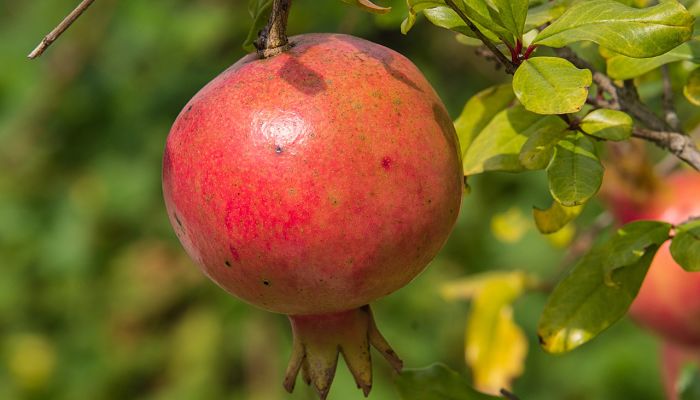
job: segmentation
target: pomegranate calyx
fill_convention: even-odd
[[[332,314],[314,315],[289,315],[294,337],[292,355],[287,370],[284,382],[285,389],[291,393],[294,388],[297,375],[301,370],[303,380],[308,384],[312,384],[322,400],[326,399],[335,374],[339,354],[342,354],[358,386],[367,397],[372,387],[372,371],[370,351],[370,344],[380,352],[398,373],[402,368],[403,364],[376,326],[370,307],[366,305],[359,308]]]

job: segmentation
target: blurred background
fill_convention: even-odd
[[[314,394],[302,384],[291,397],[283,391],[281,382],[292,342],[287,317],[263,312],[230,297],[201,274],[184,253],[170,227],[162,200],[160,179],[162,150],[169,128],[182,106],[198,89],[244,54],[241,47],[251,22],[244,0],[99,0],[41,59],[31,62],[24,57],[79,1],[73,0],[1,1],[0,6],[0,399],[314,399]],[[469,303],[443,301],[439,288],[453,280],[486,270],[524,269],[545,278],[555,275],[568,238],[545,239],[531,226],[530,208],[550,205],[544,174],[491,174],[469,180],[473,192],[465,198],[457,228],[443,252],[422,275],[405,288],[373,305],[379,327],[410,368],[441,361],[468,377],[464,359],[464,333]],[[530,347],[525,372],[512,389],[524,400],[661,399],[656,340],[624,320],[584,348],[559,357],[544,354],[538,347],[535,328],[546,294],[529,294],[515,304],[515,319],[526,331]],[[342,32],[367,38],[403,53],[419,66],[444,100],[454,119],[470,95],[505,78],[450,33],[421,22],[405,37],[398,28],[407,11],[403,0],[386,1],[395,8],[388,16],[371,16],[338,1],[295,0],[288,32]],[[377,355],[372,400],[399,399],[388,366]],[[340,365],[329,399],[362,399],[345,367]],[[588,225],[601,208],[592,204],[578,223]]]

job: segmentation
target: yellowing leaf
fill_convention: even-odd
[[[550,234],[557,232],[578,216],[583,211],[584,205],[579,205],[568,207],[554,201],[550,208],[545,210],[533,208],[533,214],[537,228],[541,233]]]
[[[522,374],[527,350],[527,340],[522,330],[513,320],[513,312],[511,304],[523,291],[523,281],[518,282],[511,278],[490,280],[485,283],[474,300],[465,335],[465,354],[466,360],[472,371],[475,387],[479,390],[488,393],[497,394],[501,388],[510,388],[512,380]]]
[[[379,14],[383,14],[387,13],[391,11],[391,7],[383,7],[376,4],[368,0],[341,0],[344,2],[358,7],[366,11]]]
[[[518,208],[512,206],[508,211],[494,215],[491,221],[491,231],[496,238],[502,242],[507,243],[515,243],[521,240],[529,228],[529,221]]]
[[[571,224],[567,224],[561,229],[556,232],[551,234],[548,234],[544,237],[549,241],[551,245],[557,248],[565,248],[569,246],[574,238],[576,233],[576,228]]]
[[[696,106],[700,106],[700,68],[695,68],[690,74],[688,78],[687,82],[684,87],[683,92],[687,100],[691,103]]]

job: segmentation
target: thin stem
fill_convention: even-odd
[[[663,87],[663,105],[666,122],[675,130],[680,130],[680,121],[675,108],[673,91],[669,69],[668,65],[664,65],[661,67]]]
[[[83,0],[70,14],[63,19],[63,21],[44,37],[34,50],[27,56],[30,59],[34,59],[42,55],[48,47],[66,31],[95,0]]]
[[[260,33],[255,45],[258,51],[259,58],[270,58],[289,50],[292,46],[289,42],[286,32],[287,24],[292,0],[274,0],[269,20],[267,25]]]
[[[505,67],[505,71],[509,74],[514,74],[516,70],[514,63],[505,56],[492,41],[485,36],[468,17],[455,3],[453,0],[445,0],[445,3],[458,14],[458,15],[472,31],[494,55],[501,64]]]

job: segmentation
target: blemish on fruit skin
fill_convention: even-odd
[[[230,261],[226,260],[225,261],[224,263],[226,267],[230,268],[232,265]]]
[[[280,154],[284,153],[283,152],[283,148],[279,145],[278,144],[275,148],[275,153]]]
[[[263,285],[268,286],[270,286],[270,281],[268,280],[263,280]]]
[[[173,215],[175,219],[177,224],[180,228],[184,228],[182,223],[177,214],[178,213],[174,213]]]
[[[381,163],[382,167],[386,170],[388,170],[390,169],[393,162],[393,161],[390,157],[386,156],[382,159]]]
[[[229,245],[230,254],[236,262],[240,262],[240,256],[237,250],[233,245]]]

